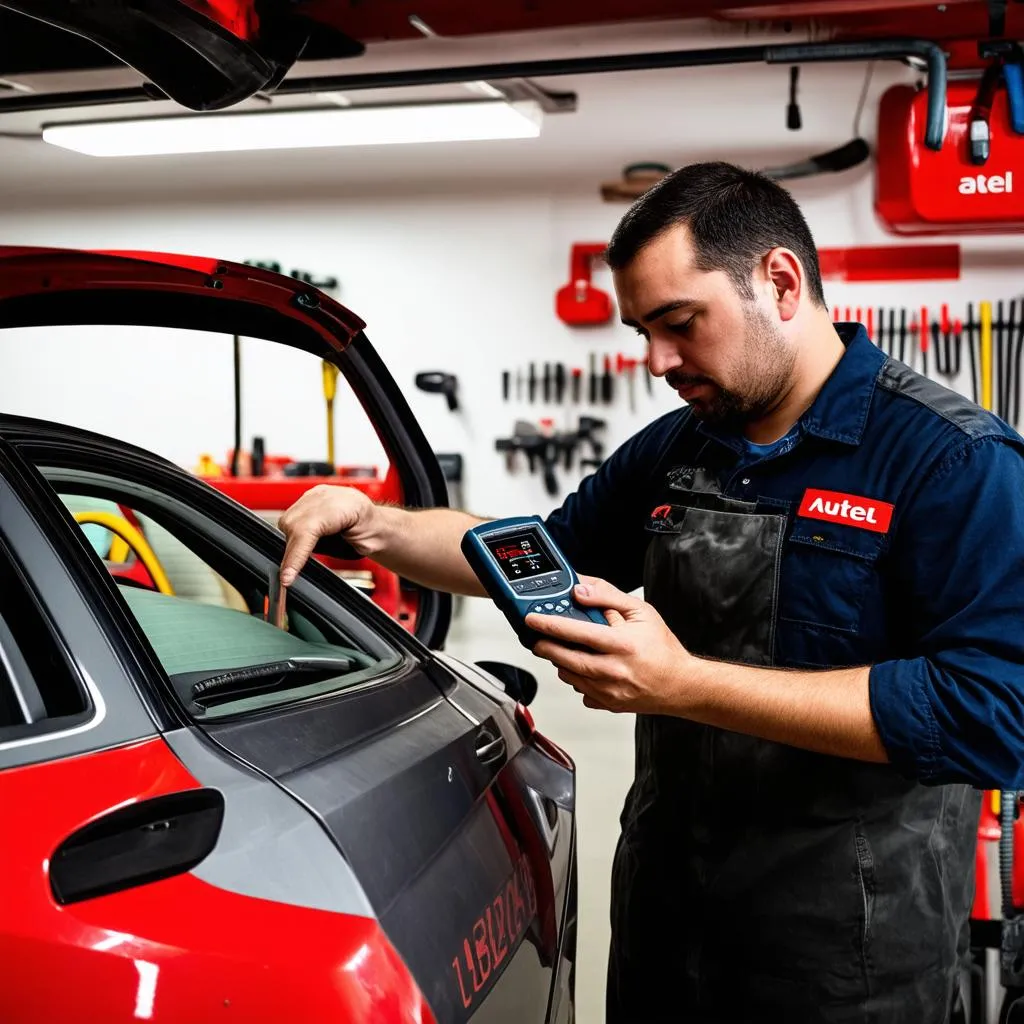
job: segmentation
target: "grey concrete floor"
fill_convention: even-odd
[[[446,649],[452,656],[471,662],[480,659],[504,661],[528,669],[538,678],[538,694],[530,709],[539,730],[565,750],[576,763],[579,879],[579,917],[577,977],[577,1019],[583,1024],[603,1024],[605,980],[609,934],[609,884],[611,861],[619,829],[618,816],[632,775],[634,715],[616,715],[584,708],[580,695],[558,679],[554,668],[521,647],[502,616],[493,606],[477,599],[465,599],[450,633]]]

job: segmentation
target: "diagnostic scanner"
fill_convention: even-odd
[[[489,595],[509,621],[523,646],[530,649],[543,637],[526,625],[525,618],[529,613],[547,614],[605,625],[609,625],[601,611],[576,604],[572,590],[580,580],[537,516],[500,519],[483,523],[466,531],[461,544],[461,550]]]

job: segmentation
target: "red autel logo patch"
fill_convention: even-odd
[[[854,495],[808,488],[805,492],[798,512],[799,516],[843,524],[880,533],[888,533],[894,509],[892,504]]]

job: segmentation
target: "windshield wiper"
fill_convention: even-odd
[[[296,656],[291,658],[223,671],[213,675],[205,674],[191,685],[191,697],[197,703],[204,704],[212,700],[223,699],[238,694],[249,694],[269,691],[294,685],[293,677],[298,674],[328,677],[349,672],[356,666],[355,660],[347,657],[336,657]],[[196,678],[196,672],[176,677],[178,681],[187,683]]]

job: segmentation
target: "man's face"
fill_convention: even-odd
[[[647,338],[650,373],[667,381],[703,421],[740,426],[763,415],[777,404],[789,388],[797,354],[773,317],[771,282],[752,277],[753,299],[744,298],[723,271],[704,272],[696,268],[688,227],[681,225],[667,231],[643,248],[626,268],[613,274],[621,318]]]

